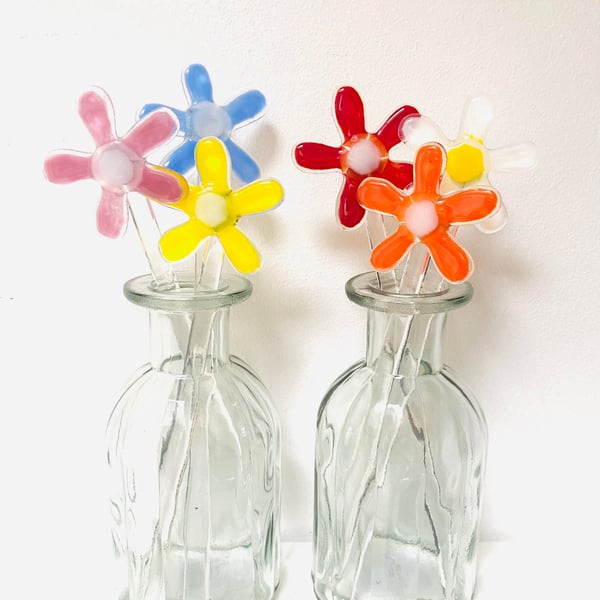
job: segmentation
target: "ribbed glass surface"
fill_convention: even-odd
[[[229,307],[194,312],[150,310],[152,362],[140,369],[115,406],[107,427],[108,459],[110,465],[114,547],[121,573],[120,600],[269,600],[278,582],[280,489],[280,435],[277,417],[264,385],[244,362],[230,355],[227,344]]]
[[[318,417],[315,472],[314,587],[320,600],[471,600],[476,576],[476,549],[487,436],[484,418],[471,394],[441,359],[441,341],[445,312],[420,314],[414,310],[389,310],[369,308],[367,353],[365,360],[352,367],[334,383],[323,400]],[[446,309],[460,304],[453,291]],[[405,300],[418,311],[419,298]],[[442,296],[435,301],[445,310]],[[400,296],[392,302],[405,302]]]

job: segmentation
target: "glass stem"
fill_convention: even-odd
[[[433,315],[428,318],[425,333],[416,351],[415,372],[401,385],[396,377],[402,360],[405,355],[416,315],[411,315],[406,322],[401,342],[394,355],[391,374],[382,373],[378,380],[382,389],[375,396],[383,399],[384,409],[378,411],[381,416],[376,428],[374,460],[369,462],[369,471],[364,478],[365,485],[362,491],[350,542],[344,558],[341,581],[347,580],[343,573],[347,569],[353,570],[352,585],[349,598],[354,598],[361,573],[365,555],[372,538],[374,529],[377,497],[377,491],[384,483],[392,450],[405,415],[413,423],[413,419],[407,404],[410,397],[416,391],[418,374],[433,320]],[[420,294],[431,266],[431,259],[429,255],[424,258],[420,243],[409,252],[399,279],[395,276],[396,290],[402,292],[409,281],[407,281],[412,273],[417,272],[416,283],[413,293]],[[444,281],[440,276],[435,288],[438,292],[442,288]],[[394,324],[394,316],[390,315],[388,321],[388,328]],[[432,531],[437,532],[435,524],[431,522]],[[424,452],[428,453],[428,444],[425,442]],[[425,464],[433,464],[424,456]],[[452,228],[451,233],[455,234],[456,228]],[[356,556],[356,561],[352,561],[352,556]],[[423,501],[427,503],[426,496]]]
[[[136,208],[134,208],[135,204],[130,202],[128,198],[127,203],[127,208],[152,275],[156,283],[160,287],[165,287],[177,282],[174,272],[169,263],[161,256],[158,241],[162,234],[160,227],[158,223],[150,200],[144,198],[147,211]]]
[[[204,463],[198,471],[207,475],[206,485],[210,487],[209,425],[209,408],[214,392],[214,380],[210,375],[212,368],[211,346],[214,342],[214,331],[216,311],[193,312],[191,318],[188,338],[183,359],[183,375],[192,378],[191,418],[185,454],[174,491],[174,508],[178,505],[181,492],[185,489],[184,508],[185,512],[184,545],[186,555],[184,583],[187,579],[187,522],[190,509],[190,492],[193,488],[192,476],[195,471],[192,464],[192,454],[201,456]],[[206,239],[201,261],[197,252],[194,258],[194,291],[204,288],[212,290],[218,288],[223,262],[223,251],[211,238]],[[211,516],[210,503],[210,489],[208,489],[205,520],[207,531],[205,562],[205,584],[208,595],[209,581]],[[197,435],[197,423],[202,405],[205,398],[204,408],[203,433],[196,442],[204,445],[197,454],[193,449]],[[196,363],[197,356],[191,340],[196,340],[198,333],[196,328],[204,326],[200,331],[205,333],[200,343],[201,370],[197,372]],[[176,399],[180,401],[185,384],[185,377],[179,379],[177,386]],[[168,532],[170,537],[175,515],[174,510]]]

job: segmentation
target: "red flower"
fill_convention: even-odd
[[[363,220],[366,210],[357,202],[357,188],[366,177],[375,176],[389,180],[400,188],[404,188],[412,183],[412,164],[391,161],[388,154],[390,149],[402,141],[399,131],[400,124],[406,117],[419,114],[417,110],[410,106],[402,106],[390,116],[376,133],[370,133],[365,130],[364,105],[358,93],[353,87],[342,87],[337,92],[334,105],[336,118],[344,141],[340,147],[334,147],[318,143],[308,142],[298,144],[295,149],[295,160],[299,166],[315,170],[340,169],[344,176],[344,184],[338,198],[337,216],[340,224],[347,228],[357,227]]]
[[[402,259],[413,245],[420,242],[426,246],[438,270],[445,279],[454,283],[466,280],[472,271],[472,261],[467,252],[455,242],[448,232],[450,225],[473,223],[486,218],[496,210],[499,200],[496,192],[486,188],[470,188],[445,196],[439,194],[440,180],[445,168],[445,151],[438,143],[432,143],[421,147],[416,155],[414,169],[414,188],[408,193],[403,193],[384,179],[370,178],[361,183],[357,197],[363,207],[383,213],[394,215],[400,223],[398,230],[373,249],[370,263],[378,270],[389,270]]]

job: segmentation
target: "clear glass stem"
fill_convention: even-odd
[[[157,220],[150,200],[144,198],[139,204],[131,201],[127,200],[128,210],[149,267],[154,279],[159,287],[169,287],[176,283],[176,278],[173,270],[170,264],[164,259],[160,253],[158,241],[162,234],[160,227]]]

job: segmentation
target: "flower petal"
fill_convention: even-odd
[[[401,122],[400,129],[400,136],[408,146],[416,152],[422,146],[428,143],[435,142],[439,143],[445,146],[449,145],[449,141],[436,124],[428,117],[416,115],[408,117]]]
[[[536,166],[537,162],[537,153],[536,146],[530,142],[514,144],[495,149],[489,150],[490,164],[490,170],[497,171],[513,171],[530,169]]]
[[[379,139],[388,150],[402,141],[402,134],[400,127],[404,120],[411,116],[419,116],[418,110],[413,107],[408,105],[405,105],[396,110],[383,124],[376,134]]]
[[[123,139],[123,143],[133,150],[138,156],[144,156],[152,150],[168,140],[173,135],[177,128],[177,121],[174,115],[163,109],[154,112],[136,123]]]
[[[260,177],[260,168],[256,162],[242,149],[238,146],[229,138],[225,143],[225,144],[229,153],[233,170],[241,181],[244,183],[248,183],[257,179]]]
[[[70,183],[84,179],[92,178],[91,161],[91,156],[89,155],[70,153],[59,153],[47,157],[44,163],[44,172],[46,177],[50,182],[60,184]]]
[[[264,179],[250,184],[236,191],[231,194],[232,206],[233,213],[237,216],[241,216],[260,213],[273,209],[283,201],[284,189],[278,181],[270,179]]]
[[[381,213],[395,215],[398,219],[402,221],[405,208],[403,205],[407,200],[394,185],[384,179],[370,177],[364,180],[358,189],[358,202],[365,208],[376,211]]]
[[[388,270],[392,268],[403,258],[406,253],[415,242],[415,238],[409,231],[405,225],[400,225],[397,231],[375,247],[371,255],[371,263],[376,270]]]
[[[357,194],[357,189],[361,181],[351,177],[345,177],[344,185],[339,195],[337,212],[339,221],[342,226],[349,229],[357,227],[362,221],[365,214],[365,209],[358,203]]]
[[[441,275],[450,282],[457,283],[466,280],[472,272],[472,262],[468,253],[451,238],[447,231],[443,227],[438,227],[435,231],[421,239],[422,243],[426,245],[437,268]]]
[[[247,120],[257,118],[265,108],[266,104],[266,100],[263,94],[257,90],[252,90],[240,95],[224,107],[230,118],[234,126]]]
[[[177,202],[187,191],[187,184],[183,178],[175,173],[159,167],[152,167],[145,164],[142,174],[142,179],[134,190],[153,199],[168,203]]]
[[[430,143],[423,146],[419,149],[415,158],[414,171],[414,189],[413,194],[423,194],[429,196],[437,196],[441,177],[444,170],[445,154],[443,147],[436,143]]]
[[[114,121],[112,104],[107,94],[99,88],[95,88],[83,94],[79,100],[79,113],[84,123],[98,146],[103,145],[115,139]]]
[[[476,224],[476,228],[483,233],[488,234],[498,233],[506,224],[508,219],[507,211],[504,205],[500,200],[499,207],[491,216]]]
[[[377,173],[377,176],[386,179],[392,183],[397,187],[401,189],[404,189],[410,186],[413,182],[413,166],[411,163],[399,162],[388,160],[382,170]]]
[[[202,240],[214,234],[214,230],[197,219],[193,218],[186,222],[167,231],[161,238],[159,244],[163,256],[169,261],[173,262],[181,260],[194,252]]]
[[[441,199],[437,209],[439,214],[447,224],[462,224],[475,222],[484,219],[492,214],[496,210],[499,200],[498,195],[494,190],[485,188],[469,188]]]
[[[191,103],[196,103],[206,101],[213,102],[212,87],[211,81],[208,73],[205,67],[199,64],[193,64],[188,67],[184,74],[184,84],[188,93]]]
[[[334,147],[318,143],[306,142],[296,145],[294,152],[294,157],[297,164],[301,167],[314,170],[341,169],[340,161],[343,150],[341,147]]]
[[[165,167],[184,175],[195,166],[194,150],[196,145],[196,140],[187,140],[178,147],[165,158],[164,165]]]
[[[173,113],[177,119],[179,123],[179,131],[185,131],[187,126],[186,119],[186,112],[172,107],[161,104],[155,103],[150,103],[144,105],[138,114],[138,119],[141,119],[150,114],[158,110],[166,109]]]
[[[334,106],[337,121],[345,141],[355,134],[362,134],[366,133],[365,127],[364,110],[363,103],[357,91],[351,87],[347,86],[339,89],[335,97]]]
[[[235,226],[232,225],[216,231],[226,254],[234,268],[241,273],[249,273],[254,271],[260,267],[260,257],[256,249],[247,237]]]
[[[106,237],[115,239],[122,235],[126,227],[127,221],[127,207],[124,193],[120,191],[116,192],[103,188],[101,200],[97,208],[96,219],[97,228],[100,233]]]
[[[461,120],[460,133],[464,135],[472,136],[478,139],[483,138],[493,118],[493,107],[490,99],[484,96],[479,96],[471,99],[465,106]]]
[[[223,142],[213,137],[202,138],[196,145],[195,156],[197,169],[200,176],[203,188],[209,188],[213,192],[223,196],[230,192],[229,175],[229,160]]]

